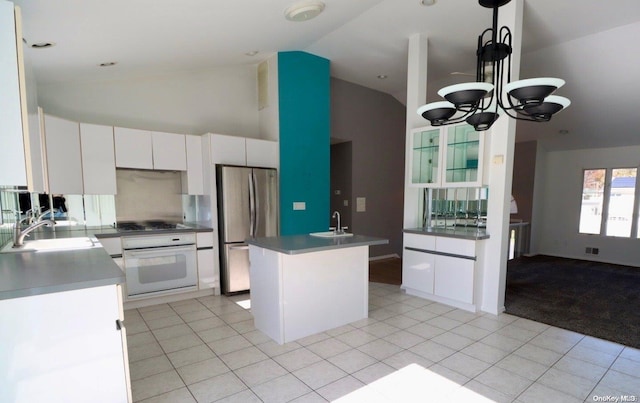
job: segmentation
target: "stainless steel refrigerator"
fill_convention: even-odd
[[[277,174],[276,169],[216,165],[216,173],[220,254],[221,285],[223,293],[227,295],[250,290],[248,246],[245,241],[249,238],[273,236],[278,235],[278,207]]]

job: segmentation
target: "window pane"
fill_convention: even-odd
[[[579,233],[596,234],[600,234],[604,187],[606,170],[604,169],[597,169],[593,170],[584,170],[582,198],[579,229]]]
[[[627,169],[613,169],[611,185],[609,193],[609,202],[607,216],[607,226],[606,235],[613,236],[630,237],[631,231],[635,193],[636,178],[637,168],[629,168]]]

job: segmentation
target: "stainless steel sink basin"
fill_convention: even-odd
[[[353,236],[353,233],[345,233],[347,232],[340,233],[336,233],[333,231],[326,231],[324,232],[318,232],[310,233],[309,235],[311,236],[325,238],[338,238],[349,237]]]
[[[25,241],[23,246],[14,248],[12,241],[0,250],[0,253],[11,253],[34,252],[46,252],[85,249],[97,247],[101,246],[98,242],[94,242],[90,237],[75,237],[71,238],[67,238],[45,239]]]

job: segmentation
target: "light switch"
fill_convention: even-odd
[[[496,155],[494,156],[493,157],[493,164],[498,165],[502,165],[504,162],[504,155]]]
[[[306,202],[293,202],[293,210],[306,210]]]
[[[336,195],[340,195],[341,194],[341,190],[335,190],[334,193]]]
[[[346,198],[343,202],[343,204],[345,207],[349,206],[349,200],[347,199]]]
[[[366,210],[366,198],[364,197],[357,197],[356,200],[356,212],[365,212]]]

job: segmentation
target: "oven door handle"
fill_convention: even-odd
[[[152,256],[164,256],[168,255],[175,254],[175,252],[196,252],[195,245],[189,245],[187,246],[164,247],[149,249],[130,250],[126,250],[122,253],[126,256],[134,257],[154,255]]]

